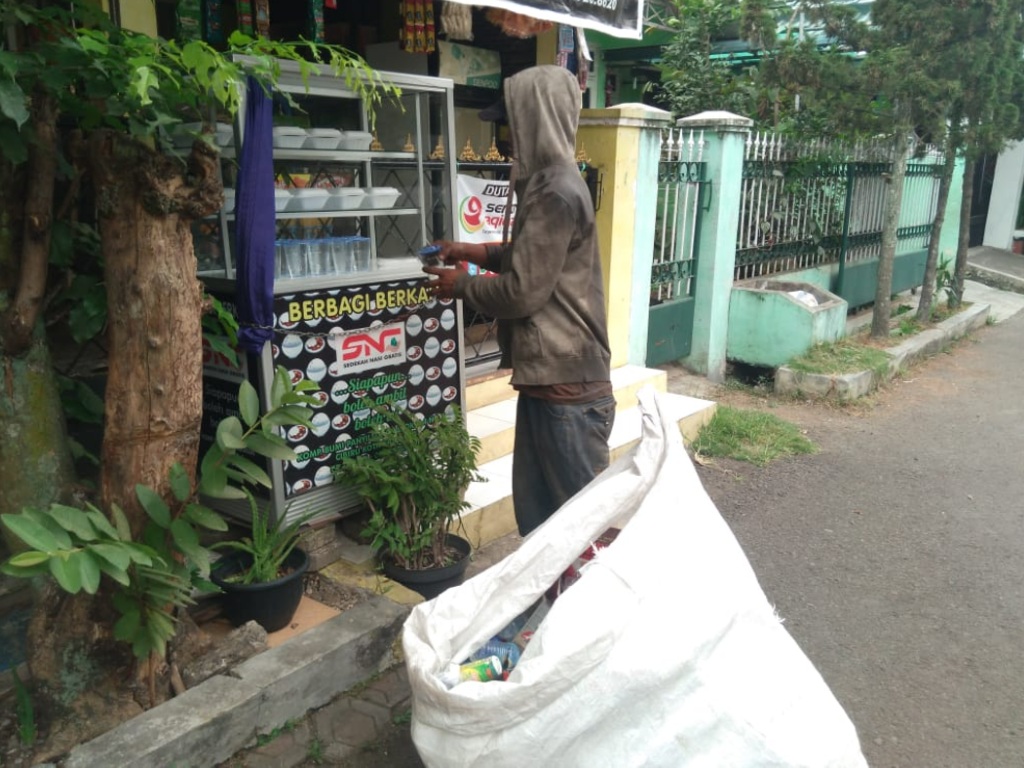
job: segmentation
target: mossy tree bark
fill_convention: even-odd
[[[176,462],[195,475],[202,406],[201,288],[197,277],[190,222],[219,208],[222,198],[216,152],[198,142],[186,165],[122,134],[101,130],[90,137],[89,152],[91,172],[96,195],[108,302],[108,376],[105,395],[105,425],[101,456],[100,503],[105,510],[115,503],[124,510],[137,536],[147,520],[134,492],[137,484],[147,484],[171,500],[167,471]],[[59,755],[75,744],[99,734],[171,695],[166,665],[150,670],[147,664],[136,664],[133,676],[131,649],[111,638],[115,616],[102,586],[96,598],[50,590],[35,611],[28,633],[29,663],[34,682],[36,707],[58,723],[37,753],[37,760]]]
[[[0,159],[0,375],[0,514],[14,514],[26,507],[44,508],[66,496],[73,481],[73,465],[67,444],[66,428],[41,316],[46,289],[57,151],[56,109],[52,100],[37,94],[30,115],[36,141],[31,145],[28,162],[19,172],[7,159]],[[13,550],[19,546],[3,527],[6,546]]]
[[[190,226],[193,220],[217,210],[223,197],[215,151],[198,142],[186,170],[180,161],[116,133],[99,133],[92,137],[90,152],[100,208],[100,228],[108,306],[109,371],[105,398],[105,426],[101,460],[101,497],[105,508],[116,502],[126,513],[136,534],[142,530],[146,518],[134,495],[136,483],[149,485],[171,501],[167,471],[178,462],[193,476],[196,468],[202,405],[202,375],[201,288],[198,280]]]

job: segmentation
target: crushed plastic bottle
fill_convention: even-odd
[[[510,671],[518,664],[521,654],[520,648],[514,642],[504,642],[496,637],[489,641],[470,656],[469,661],[475,661],[493,656],[500,660],[503,670]]]
[[[438,674],[438,678],[446,688],[450,689],[462,682],[471,681],[484,682],[503,679],[503,672],[501,660],[495,656],[488,657],[459,665],[454,663],[450,664]]]

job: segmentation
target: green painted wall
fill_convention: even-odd
[[[802,354],[816,344],[832,342],[844,337],[848,305],[842,299],[809,283],[786,281],[758,281],[757,285],[739,285],[733,288],[729,307],[727,356],[731,360],[767,367],[777,367]],[[804,290],[814,295],[820,304],[812,308],[786,292]]]

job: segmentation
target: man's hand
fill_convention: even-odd
[[[461,274],[468,274],[466,270],[460,267],[446,267],[424,266],[422,271],[437,278],[428,283],[428,289],[433,296],[443,299],[455,298],[454,294],[455,284]]]
[[[480,244],[458,242],[446,240],[436,240],[432,244],[441,247],[438,257],[442,263],[449,265],[456,265],[462,262],[467,262],[482,266],[486,260],[486,247]]]

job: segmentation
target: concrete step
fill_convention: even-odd
[[[512,453],[516,407],[516,393],[508,383],[509,377],[507,373],[474,381],[467,386],[467,425],[470,433],[481,440],[481,449],[478,458],[478,464],[485,464]],[[667,374],[661,370],[629,365],[612,370],[612,383],[618,410],[636,406],[636,392],[646,385],[652,385],[657,391],[665,392],[667,384]]]
[[[488,404],[466,415],[470,432],[480,438],[483,444],[480,454],[479,471],[487,481],[471,483],[466,493],[466,500],[472,506],[462,515],[463,527],[459,532],[477,549],[504,537],[517,529],[512,504],[512,444],[515,427],[515,396]],[[630,451],[640,438],[640,411],[637,405],[637,392],[647,384],[663,394],[663,400],[688,441],[692,440],[703,425],[707,424],[715,413],[715,402],[665,392],[667,377],[664,371],[629,366],[611,372],[616,402],[615,423],[608,441],[612,461]]]
[[[512,454],[516,412],[516,393],[508,384],[507,375],[472,383],[467,389],[467,403],[477,405],[466,414],[470,433],[481,439],[482,448],[478,458],[478,468],[485,481],[471,484],[465,494],[470,507],[462,516],[462,526],[454,531],[469,540],[475,550],[517,530],[511,497]],[[674,420],[679,424],[685,439],[690,442],[714,414],[715,402],[666,392],[667,374],[664,370],[624,365],[612,371],[612,382],[617,405],[616,420],[609,442],[611,456],[613,460],[632,448],[640,440],[641,420],[636,393],[645,386],[650,386],[660,393]],[[372,549],[343,537],[338,549],[338,560],[324,570],[330,577],[374,591],[386,591],[391,600],[406,604],[420,602],[418,595],[386,579],[375,570]]]

